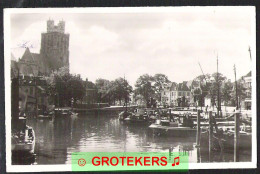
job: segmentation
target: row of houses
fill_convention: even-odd
[[[249,110],[247,109],[251,109],[252,97],[251,98],[252,92],[252,87],[251,85],[252,81],[251,70],[249,73],[244,76],[240,79],[246,90],[245,89],[246,94],[246,98],[245,99],[241,101],[241,104],[242,108]]]
[[[172,82],[164,86],[164,88],[161,93],[161,105],[174,106],[178,107],[197,106],[206,106],[213,107],[213,102],[212,104],[211,99],[208,94],[207,96],[207,91],[203,91],[201,88],[202,86],[200,81],[198,80],[194,80],[190,81],[183,81],[182,83],[178,83]],[[251,109],[251,72],[249,72],[249,73],[239,79],[238,82],[241,83],[245,90],[246,96],[245,98],[239,100],[240,105],[242,109]],[[203,92],[204,96],[202,101],[196,99],[195,95],[198,94],[202,94]],[[221,102],[221,105],[224,105],[224,102]]]
[[[36,111],[40,114],[42,114],[47,110],[50,105],[50,99],[47,94],[47,83],[44,77],[40,76],[38,70],[34,68],[35,64],[32,63],[33,57],[32,53],[30,53],[29,49],[26,49],[26,50],[22,58],[17,61],[16,60],[12,54],[11,57],[11,79],[14,80],[16,79],[18,81],[17,86],[18,84],[19,94],[19,105],[20,109],[22,112],[31,113],[35,113]],[[14,91],[11,92],[14,93]]]
[[[162,105],[175,106],[183,107],[187,106],[191,103],[193,99],[192,94],[191,87],[194,88],[195,83],[192,83],[185,81],[181,83],[178,83],[172,82],[166,85],[165,85],[164,89],[161,93],[161,103]]]

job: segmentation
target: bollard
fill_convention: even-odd
[[[235,126],[234,141],[234,162],[239,162],[239,139],[240,123],[240,114],[238,110],[235,115]]]
[[[200,110],[198,110],[197,113],[197,131],[196,142],[196,146],[200,146]]]
[[[213,142],[213,132],[212,117],[212,111],[209,111],[209,162],[211,162],[211,151],[213,147],[212,148]]]

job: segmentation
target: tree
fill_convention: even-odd
[[[232,81],[228,81],[224,82],[224,83],[221,95],[223,100],[224,101],[226,106],[229,105],[232,97],[232,93],[233,85],[231,82]]]
[[[96,86],[98,90],[99,96],[99,102],[107,102],[111,105],[113,101],[115,105],[115,101],[119,101],[121,106],[121,104],[122,100],[127,101],[129,101],[130,95],[131,94],[133,90],[132,88],[126,80],[120,77],[120,78],[115,79],[114,81],[110,81],[105,79],[100,79],[96,80]]]
[[[201,103],[202,96],[202,92],[201,88],[195,88],[193,91],[194,102],[201,101],[198,103]],[[200,105],[202,104],[197,104]]]
[[[207,74],[205,75],[200,75],[195,78],[192,83],[193,83],[193,89],[192,91],[194,99],[194,102],[198,101],[199,105],[201,105],[202,106],[204,102],[204,98],[208,95],[211,84],[210,82],[209,84],[209,80],[211,76],[209,75],[211,74]]]
[[[239,107],[241,103],[240,102],[246,98],[246,88],[244,86],[242,81],[240,80],[238,80],[237,83],[237,91],[238,101],[238,105]],[[231,95],[231,98],[235,106],[236,104],[236,90],[235,83],[234,81],[233,88]]]
[[[211,83],[209,90],[209,96],[211,97],[211,101],[213,106],[218,104],[216,103],[218,98],[218,89],[220,94],[222,93],[221,88],[222,84],[226,79],[227,78],[220,73],[213,73],[212,75],[213,81]]]
[[[168,85],[166,84],[170,83],[170,81],[166,75],[162,74],[155,74],[153,78],[154,82],[154,84],[155,96],[158,101],[161,101],[161,93],[165,85]]]
[[[84,102],[89,103],[96,103],[97,101],[97,90],[96,86],[93,82],[89,81],[88,81],[87,77],[85,83],[86,92],[86,96],[84,98]]]
[[[110,100],[109,91],[110,93],[111,83],[109,80],[99,78],[99,79],[96,80],[95,84],[97,88],[98,92],[98,102],[102,102],[104,103],[108,102],[108,103],[112,102]]]
[[[69,106],[71,105],[71,101],[73,98],[74,102],[75,102],[82,99],[85,95],[85,89],[84,82],[81,78],[80,75],[73,75],[69,73],[69,71],[68,67],[63,67],[58,70],[53,72],[50,76],[46,78],[48,89],[47,91],[49,95],[53,97],[55,102],[55,105],[62,106]]]
[[[128,102],[130,98],[130,95],[132,92],[133,91],[132,86],[130,86],[128,82],[124,79],[120,77],[121,78],[117,78],[113,83],[113,88],[112,93],[114,97],[115,95],[115,99],[119,101],[121,106],[121,101],[124,100],[126,102]]]
[[[153,86],[152,85],[153,79],[154,81],[153,77],[147,74],[145,74],[141,76],[137,79],[135,86],[137,88],[134,90],[135,96],[139,95],[143,96],[143,98],[145,101],[147,106],[148,106],[150,98],[154,96],[155,92],[155,90]]]

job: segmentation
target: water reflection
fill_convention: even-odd
[[[196,137],[187,138],[163,137],[154,136],[148,129],[147,126],[141,125],[127,124],[119,121],[116,115],[80,115],[76,117],[57,117],[53,120],[39,120],[33,119],[28,121],[27,123],[34,128],[36,136],[36,141],[34,161],[24,160],[31,164],[70,164],[71,158],[71,154],[74,152],[169,152],[169,148],[173,152],[180,152],[189,154],[189,162],[209,162],[209,157],[207,149],[196,148],[195,146]],[[211,155],[212,161],[216,162],[223,161],[233,161],[233,152],[226,152],[222,154],[219,152],[214,152]],[[240,161],[248,161],[252,158],[250,152],[245,155],[241,155]],[[24,164],[19,161],[14,164]]]

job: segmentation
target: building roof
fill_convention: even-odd
[[[172,82],[171,84],[170,91],[190,91],[190,89],[187,85],[187,81],[183,81],[185,82],[179,83]]]
[[[26,48],[26,49],[21,59],[23,61],[28,62],[32,62],[36,63],[34,58],[29,49],[30,48]]]
[[[175,90],[177,85],[177,83],[173,82],[172,81],[170,88],[171,91]]]
[[[251,77],[252,75],[251,76],[251,71],[246,75],[243,77]]]
[[[200,82],[196,80],[191,80],[187,82],[187,87],[190,89],[199,88],[200,86]]]
[[[189,87],[187,85],[187,81],[183,81],[183,82],[178,84],[177,86],[177,90],[180,91],[190,91]]]
[[[32,53],[29,48],[26,48],[24,53],[22,57],[19,61],[19,63],[22,63],[24,68],[21,69],[21,73],[25,75],[33,74],[35,75],[39,75],[44,73],[45,71],[46,63],[42,57],[41,54],[37,53]]]
[[[11,54],[11,60],[16,61],[16,58],[13,54],[12,52]]]

